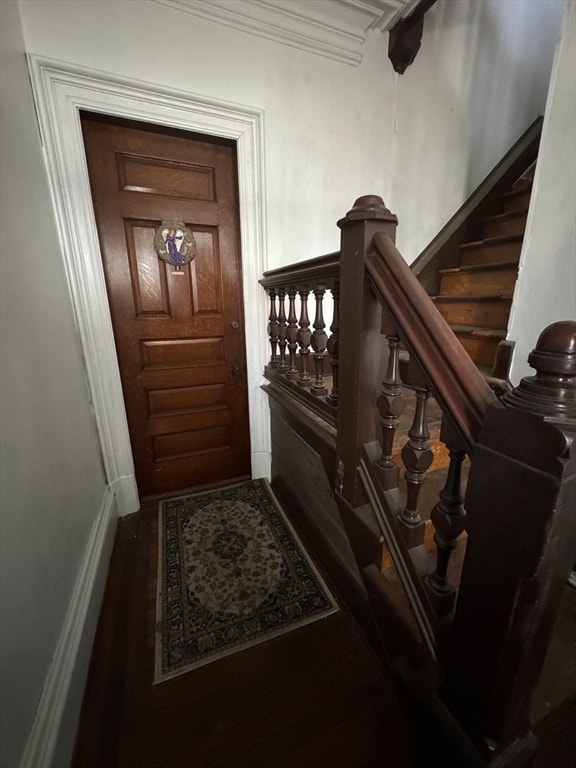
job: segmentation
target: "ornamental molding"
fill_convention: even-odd
[[[247,349],[252,477],[269,476],[269,406],[259,384],[266,360],[266,297],[258,282],[266,270],[263,117],[262,110],[109,73],[31,54],[28,62],[57,225],[80,338],[108,484],[113,489],[119,515],[132,513],[140,507],[120,376],[84,148],[80,117],[82,110],[235,140],[237,148],[241,249],[252,256],[242,262],[245,328],[246,335],[252,342]]]
[[[421,0],[151,0],[156,3],[217,23],[282,44],[354,66],[360,65],[363,57],[363,45],[370,31],[382,32],[389,29],[400,19],[409,16]]]

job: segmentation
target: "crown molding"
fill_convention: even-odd
[[[391,27],[399,19],[409,15],[421,0],[313,0],[211,0],[151,0],[156,3],[223,25],[321,56],[355,66],[359,65],[363,57],[363,46],[369,31],[374,30],[381,32]]]
[[[397,21],[410,15],[421,0],[327,0],[327,2],[332,8],[332,13],[337,12],[339,6],[354,9],[370,18],[371,22],[366,26],[365,31],[374,30],[381,32],[391,29]]]

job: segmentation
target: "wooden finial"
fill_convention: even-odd
[[[535,348],[528,357],[528,363],[537,371],[535,376],[524,377],[515,389],[504,395],[503,402],[509,406],[541,415],[576,421],[576,321],[561,321],[548,326],[540,335]]]
[[[352,222],[360,220],[381,220],[390,222],[397,224],[399,219],[387,208],[382,198],[377,195],[365,195],[356,199],[351,210],[347,212],[346,216],[336,223],[341,228]]]

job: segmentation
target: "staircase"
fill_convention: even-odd
[[[458,753],[457,768],[527,768],[537,748],[530,724],[554,741],[556,726],[548,728],[532,704],[549,645],[552,659],[559,657],[551,642],[554,616],[558,617],[576,546],[572,517],[575,464],[569,449],[573,432],[576,322],[566,321],[550,325],[541,335],[528,361],[537,373],[497,396],[493,381],[477,368],[490,366],[496,347],[473,360],[438,310],[452,304],[468,313],[448,318],[465,336],[504,338],[516,275],[528,202],[527,190],[515,183],[537,155],[537,125],[469,199],[410,267],[394,245],[397,219],[375,195],[362,196],[338,224],[342,231],[340,252],[267,272],[260,282],[268,293],[270,359],[264,374],[270,402],[273,486],[372,644],[411,699],[421,703],[436,732],[445,734]],[[323,300],[328,290],[333,295],[334,313],[328,338],[323,317]],[[572,702],[563,702],[560,731],[573,712]],[[313,324],[307,310],[311,295],[315,304]],[[551,696],[540,689],[545,712]],[[325,378],[324,365],[329,362],[333,374]],[[296,314],[296,297],[300,297],[300,320]]]
[[[476,365],[484,375],[506,380],[513,346],[512,342],[500,343],[506,338],[508,322],[517,274],[543,120],[539,117],[524,133],[434,238],[411,264],[411,269]]]
[[[435,304],[479,369],[490,374],[494,365],[498,345],[506,336],[508,321],[524,234],[531,189],[511,189],[500,197],[500,212],[482,219],[481,226],[481,239],[460,245],[460,265],[453,268],[439,269],[440,287],[438,295],[432,297]]]

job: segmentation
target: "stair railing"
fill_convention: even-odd
[[[462,729],[455,741],[471,740],[485,766],[525,765],[535,745],[529,730],[529,705],[544,659],[563,587],[572,569],[576,547],[576,527],[574,523],[576,323],[559,323],[544,331],[529,361],[538,373],[497,399],[394,245],[397,219],[376,195],[359,198],[339,225],[342,231],[340,252],[268,272],[261,281],[270,299],[269,334],[271,354],[265,377],[337,427],[335,465],[326,464],[344,523],[356,515],[355,525],[370,506],[393,558],[417,627],[417,636],[405,625],[391,655],[421,664],[431,660],[439,677],[432,709],[446,713],[442,720]],[[433,564],[424,545],[425,527],[419,507],[420,492],[432,460],[426,412],[432,395],[444,412],[440,438],[448,448],[449,464],[444,487],[430,517],[435,528],[436,560]],[[391,606],[379,563],[361,553],[356,558],[377,611]],[[414,389],[416,408],[398,466],[395,435],[405,405],[403,385]],[[447,580],[451,555],[463,531],[469,536],[458,592]],[[334,298],[334,314],[328,338],[324,322],[323,302],[328,290]],[[466,497],[462,489],[462,465],[467,454],[471,460]],[[381,623],[385,644],[393,629],[389,613]],[[309,314],[308,299],[314,295],[314,311]],[[406,492],[399,491],[402,468]]]
[[[377,196],[360,197],[339,225],[342,230],[340,282],[340,406],[338,418],[337,462],[342,469],[338,497],[343,517],[369,500],[396,564],[424,644],[439,673],[441,699],[490,765],[524,765],[535,745],[529,729],[529,705],[540,673],[564,585],[570,573],[576,549],[576,526],[573,519],[576,467],[573,438],[576,431],[576,322],[557,323],[544,331],[529,361],[538,372],[498,401],[393,244],[396,220]],[[423,546],[424,528],[418,509],[418,494],[430,462],[425,406],[432,393],[446,417],[441,434],[449,449],[450,464],[444,488],[431,516],[436,529],[437,564],[433,568]],[[417,407],[407,446],[402,451],[407,490],[405,501],[398,490],[398,472],[391,449],[402,402],[398,352],[402,344],[410,355],[407,383],[415,390]],[[465,528],[469,536],[458,595],[447,579],[448,563],[457,539]],[[363,569],[369,591],[382,602],[387,585],[372,564]],[[472,460],[464,505],[461,490],[461,465],[466,452]],[[379,395],[374,385],[378,378],[384,382]],[[382,439],[373,426],[380,420]],[[377,341],[381,332],[386,344]]]
[[[339,300],[340,254],[337,252],[266,272],[260,282],[267,292],[270,305],[268,331],[270,347],[270,359],[264,371],[267,378],[284,387],[331,423],[335,425],[339,396],[338,384],[339,376]],[[332,297],[332,319],[328,335],[324,318],[326,299]]]

